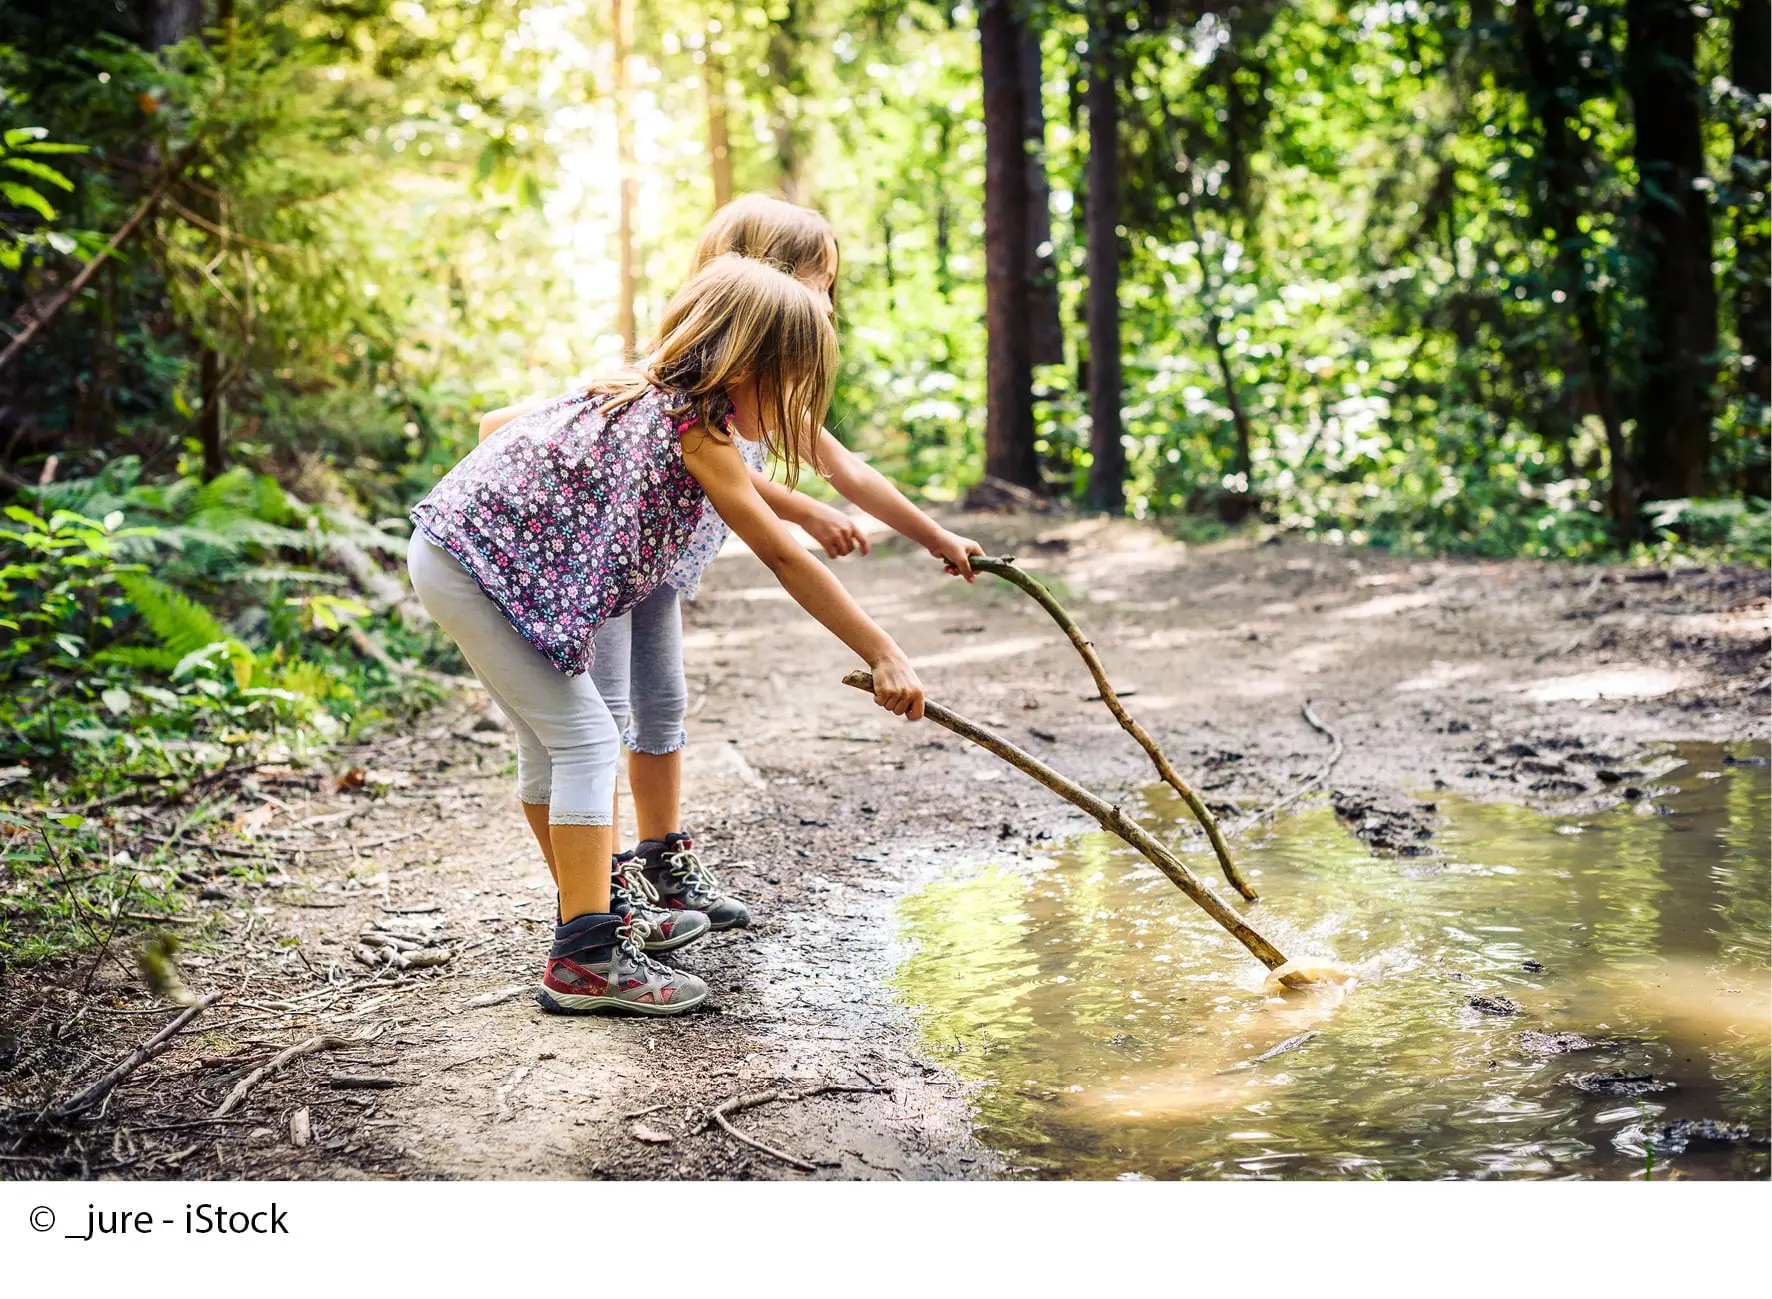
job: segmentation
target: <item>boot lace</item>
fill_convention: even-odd
[[[642,947],[648,932],[642,921],[628,920],[616,932],[617,946],[623,955],[636,966],[665,976],[674,976],[675,972],[672,968],[664,965],[647,954]]]
[[[680,849],[666,855],[666,861],[673,877],[709,896],[722,896],[723,891],[715,875],[693,849]]]
[[[612,886],[624,892],[636,909],[643,907],[653,910],[660,910],[660,896],[656,887],[641,870],[625,869],[612,877]]]

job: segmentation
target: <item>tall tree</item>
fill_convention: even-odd
[[[226,461],[225,388],[229,376],[218,348],[206,340],[199,349],[198,364],[199,403],[194,426],[202,457],[202,475],[207,481],[222,474]],[[150,0],[144,23],[149,47],[158,51],[194,36],[203,29],[203,0]],[[203,209],[201,214],[210,226],[219,230],[224,217],[213,191],[206,191],[193,200]],[[232,35],[234,0],[222,0],[221,21]]]
[[[1627,0],[1626,80],[1635,122],[1635,158],[1639,175],[1638,213],[1646,271],[1643,289],[1645,318],[1637,406],[1640,473],[1647,498],[1662,499],[1702,495],[1709,483],[1717,325],[1717,295],[1711,266],[1712,238],[1709,200],[1701,183],[1705,178],[1699,84],[1694,61],[1699,20],[1686,0]]]
[[[1046,172],[1041,33],[1031,22],[1023,24],[1020,51],[1020,63],[1027,156],[1029,276],[1029,318],[1031,357],[1033,365],[1060,364],[1064,359],[1064,338],[1059,299],[1050,212],[1050,188]]]
[[[1518,0],[1516,11],[1522,57],[1522,90],[1538,126],[1543,165],[1531,179],[1531,205],[1542,229],[1550,230],[1556,246],[1552,301],[1566,300],[1580,346],[1580,368],[1591,402],[1605,429],[1610,467],[1609,507],[1621,540],[1628,543],[1636,534],[1636,492],[1614,384],[1613,361],[1598,287],[1586,264],[1581,197],[1592,188],[1581,141],[1587,129],[1581,118],[1582,94],[1576,84],[1583,68],[1582,50],[1570,47],[1571,28],[1560,18],[1548,28],[1538,10],[1547,0]]]
[[[1109,0],[1098,0],[1089,22],[1088,82],[1085,99],[1088,118],[1087,199],[1087,312],[1089,351],[1089,406],[1091,418],[1091,460],[1086,497],[1090,508],[1113,512],[1123,511],[1126,459],[1122,439],[1121,401],[1122,389],[1118,288],[1120,271],[1118,129],[1119,116],[1116,58],[1119,31],[1123,20]]]
[[[1772,94],[1772,0],[1738,0],[1732,20],[1731,78],[1740,96],[1753,106],[1743,116],[1735,144],[1737,184],[1751,196],[1738,204],[1736,238],[1736,312],[1742,362],[1743,394],[1759,404],[1749,418],[1763,430],[1765,409],[1772,398],[1772,258],[1769,254],[1765,215],[1768,186],[1768,117],[1765,97]]]
[[[733,176],[728,123],[727,90],[724,57],[715,34],[709,32],[704,48],[703,79],[707,102],[708,122],[708,149],[716,211],[730,202],[733,196]]]
[[[631,41],[629,23],[631,12],[624,0],[610,0],[613,48],[615,119],[617,141],[619,207],[617,236],[619,276],[618,324],[624,361],[631,361],[637,356],[636,277],[633,241],[633,212],[635,204],[635,178],[628,60]]]
[[[985,227],[987,366],[986,474],[1032,489],[1041,485],[1033,432],[1031,343],[1027,326],[1029,315],[1028,165],[1021,51],[1021,25],[1012,0],[981,0],[978,17],[986,146],[985,187]]]
[[[804,0],[785,0],[777,16],[771,16],[767,55],[770,78],[771,128],[774,137],[779,185],[783,197],[795,203],[807,203],[809,196],[804,170],[807,150],[801,113],[809,92],[804,46],[806,42],[808,13]]]

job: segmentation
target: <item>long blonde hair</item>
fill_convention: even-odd
[[[784,467],[787,484],[796,483],[803,458],[815,447],[833,393],[837,367],[837,341],[830,308],[824,297],[785,271],[763,261],[730,252],[710,259],[670,301],[645,355],[629,371],[591,385],[589,391],[609,396],[602,409],[611,415],[654,386],[679,395],[684,401],[670,412],[680,418],[690,415],[712,436],[722,437],[717,409],[729,385],[746,380],[754,383],[765,444]]]
[[[834,305],[840,257],[836,236],[827,220],[815,210],[761,194],[749,194],[732,201],[718,211],[700,235],[691,264],[692,275],[716,257],[733,253],[771,263],[802,280],[818,273],[828,273],[831,280],[830,297]]]

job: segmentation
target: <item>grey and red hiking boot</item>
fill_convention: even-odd
[[[641,947],[648,953],[660,953],[675,950],[708,933],[712,927],[710,918],[703,912],[693,909],[673,909],[660,905],[658,894],[644,874],[634,867],[634,853],[630,851],[612,858],[611,912],[631,914],[647,932]]]
[[[708,996],[707,984],[694,976],[654,961],[641,950],[642,934],[636,921],[615,913],[591,913],[559,926],[535,1000],[546,1010],[556,1013],[590,1013],[602,1011],[659,1016],[680,1014],[699,1006]]]
[[[645,840],[632,852],[640,865],[640,872],[656,891],[659,904],[672,911],[689,910],[705,913],[715,931],[748,926],[750,922],[749,910],[742,901],[724,892],[717,879],[696,853],[690,835],[674,831],[664,841]]]

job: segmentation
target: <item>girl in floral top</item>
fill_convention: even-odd
[[[693,600],[702,571],[726,536],[724,524],[712,516],[705,518],[683,561],[654,593],[628,613],[600,625],[593,674],[601,694],[622,729],[639,843],[613,863],[618,892],[628,883],[656,898],[664,910],[649,913],[672,925],[672,935],[655,940],[655,947],[690,941],[701,932],[703,913],[714,930],[749,924],[749,908],[725,890],[701,860],[681,818],[681,776],[687,691],[684,679],[679,595]],[[830,224],[817,211],[763,195],[748,195],[721,208],[699,238],[691,268],[692,275],[714,259],[734,253],[785,269],[833,304],[840,252]],[[973,580],[968,556],[984,553],[977,543],[940,526],[869,465],[820,428],[810,462],[840,495],[925,549],[953,575]],[[778,517],[802,526],[833,558],[869,548],[866,538],[847,515],[764,475],[761,461],[751,464],[753,486]],[[481,423],[484,439],[529,409],[517,407],[490,413]]]
[[[588,671],[598,628],[646,601],[673,572],[709,510],[735,531],[797,601],[872,667],[879,705],[912,721],[922,716],[923,691],[901,650],[793,540],[758,495],[739,442],[762,443],[791,480],[814,448],[834,383],[836,344],[829,301],[794,278],[755,259],[729,256],[711,260],[671,302],[648,353],[632,370],[526,412],[458,464],[412,512],[415,532],[409,563],[415,592],[519,730],[519,793],[560,892],[560,922],[537,997],[554,1011],[623,1010],[656,1015],[680,1013],[706,1000],[705,983],[654,961],[642,951],[651,929],[611,895],[611,824],[620,732]]]

